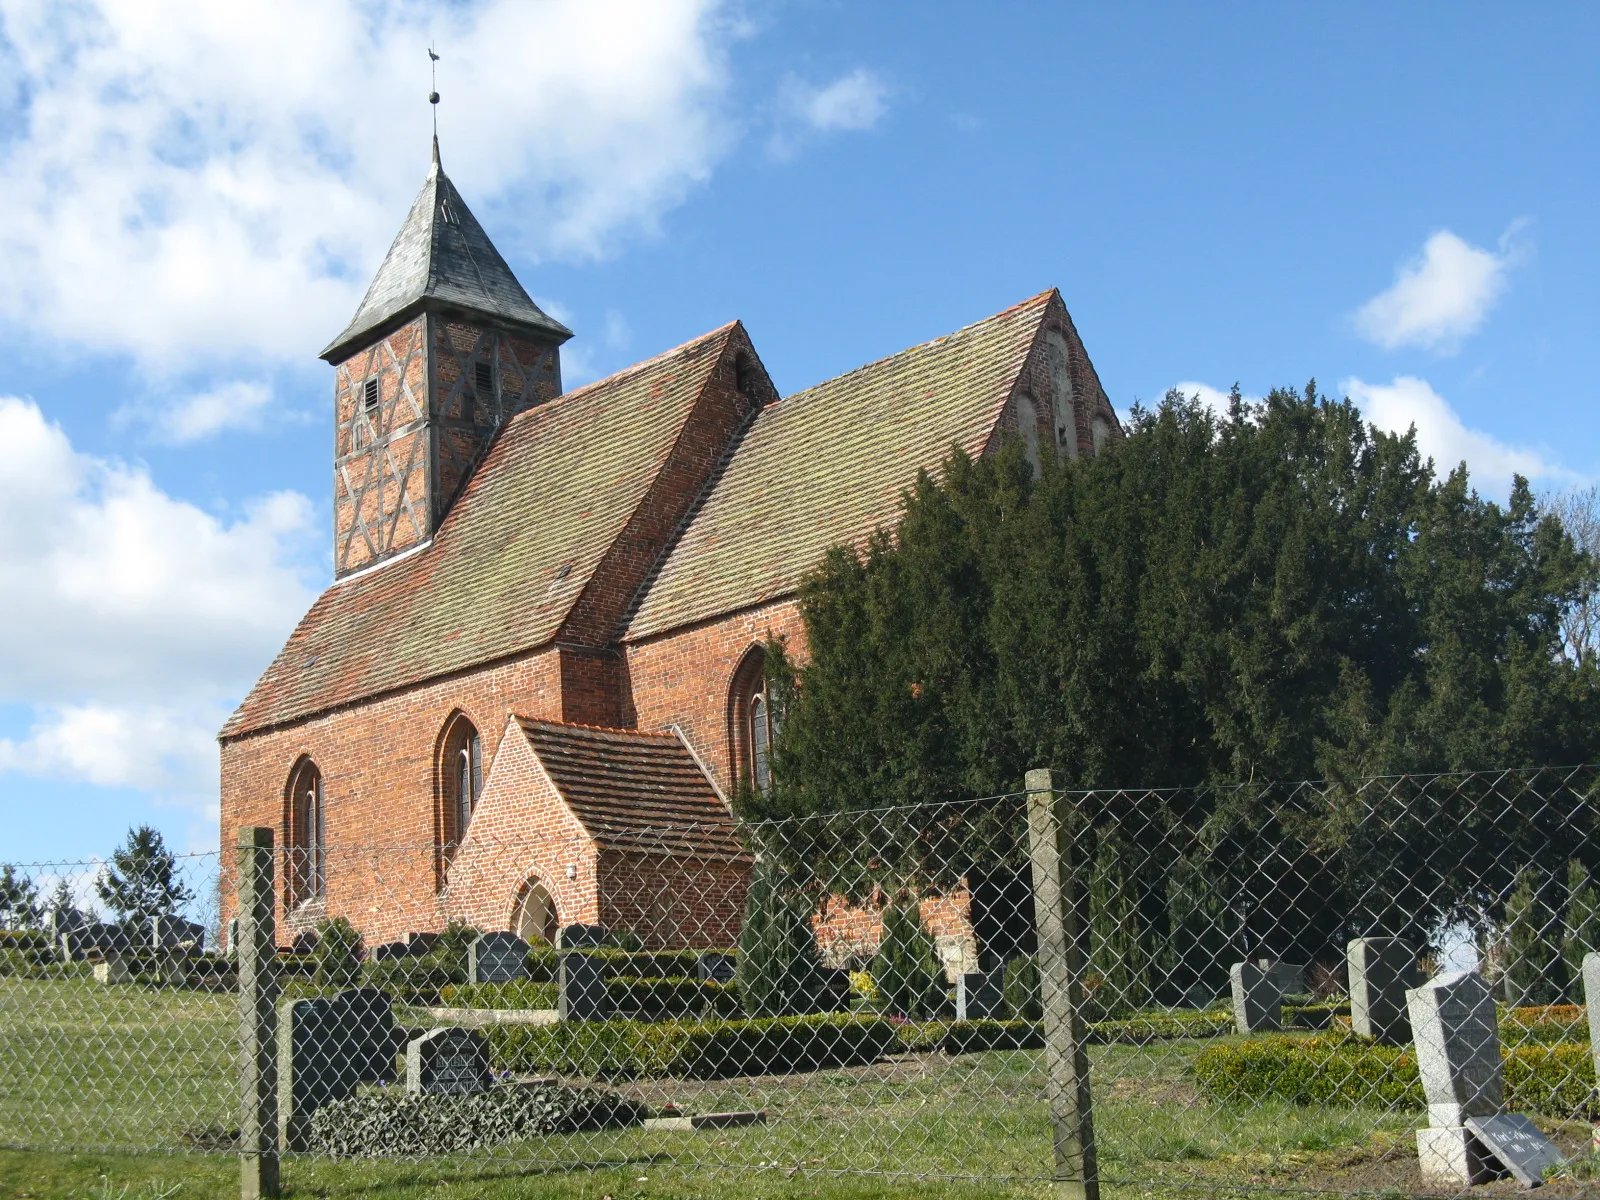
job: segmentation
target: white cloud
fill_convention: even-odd
[[[1229,415],[1230,401],[1230,393],[1207,384],[1193,381],[1184,381],[1173,386],[1184,396],[1197,398],[1202,405],[1219,417],[1225,418]],[[1243,397],[1247,403],[1256,403],[1260,401],[1260,397],[1247,395]]]
[[[32,705],[37,720],[27,737],[0,742],[0,770],[155,788],[186,794],[215,790],[214,748],[208,746],[229,704],[235,702],[314,597],[299,567],[314,536],[310,501],[291,491],[262,497],[228,520],[162,493],[144,470],[79,453],[31,401],[0,396],[0,515],[0,702]]]
[[[121,0],[0,0],[0,115],[9,131],[0,148],[0,317],[36,335],[132,356],[148,368],[179,371],[224,359],[303,360],[314,354],[348,319],[427,169],[426,45],[440,48],[441,131],[445,165],[510,256],[597,255],[653,223],[708,175],[732,142],[724,48],[739,31],[719,18],[720,0],[490,0],[469,6],[371,5],[359,0],[181,0],[160,6]]]
[[[859,67],[824,86],[807,86],[792,80],[789,89],[789,100],[792,111],[814,129],[821,131],[860,131],[872,128],[886,113],[889,88],[874,72]]]
[[[274,397],[272,387],[265,382],[236,380],[219,384],[204,391],[159,404],[143,403],[126,406],[115,414],[118,420],[138,422],[149,426],[157,440],[170,444],[183,445],[206,439],[226,431],[253,431],[261,429]]]
[[[1539,450],[1509,445],[1486,433],[1466,426],[1447,402],[1423,379],[1401,375],[1388,384],[1369,384],[1356,377],[1342,380],[1340,388],[1361,410],[1367,420],[1382,429],[1401,434],[1414,425],[1420,454],[1433,459],[1437,471],[1444,475],[1465,460],[1475,486],[1485,495],[1507,497],[1512,475],[1565,484],[1581,480],[1577,474],[1555,462]]]
[[[1401,266],[1391,287],[1370,299],[1354,314],[1357,331],[1373,342],[1388,349],[1413,346],[1454,354],[1463,339],[1477,331],[1504,288],[1508,271],[1520,261],[1524,253],[1517,240],[1524,223],[1516,222],[1501,237],[1498,252],[1471,245],[1447,229],[1430,235],[1419,258]]]

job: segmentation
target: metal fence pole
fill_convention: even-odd
[[[274,861],[274,831],[267,827],[243,827],[238,830],[237,883],[239,1020],[241,1121],[240,1138],[241,1200],[261,1200],[279,1195],[279,1159],[277,1141],[277,1103],[276,1014],[279,986],[276,969]]]
[[[1065,797],[1059,799],[1052,770],[1037,769],[1027,772],[1029,842],[1037,935],[1037,954],[1043,1014],[1047,1093],[1052,1119],[1056,1177],[1062,1195],[1077,1200],[1099,1200],[1099,1184],[1093,1128],[1088,1060],[1081,1017],[1081,951],[1079,939],[1086,926],[1079,908],[1087,897],[1075,884],[1072,860],[1072,842]]]

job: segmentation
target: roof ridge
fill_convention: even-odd
[[[522,725],[543,725],[566,729],[664,739],[678,744],[680,740],[672,731],[650,731],[633,728],[617,727],[575,722],[560,721],[549,718],[527,717],[515,713],[511,715]]]
[[[538,407],[542,409],[569,398],[577,396],[606,384],[620,381],[674,355],[682,353],[721,334],[726,334],[739,324],[738,318],[723,325],[648,358],[622,368],[606,376],[560,394]]]
[[[1041,302],[1048,303],[1048,299],[1056,291],[1054,287],[953,331],[913,345],[819,382],[780,399],[774,408],[808,396],[825,387],[859,376],[914,353],[949,341],[971,331],[998,321],[1018,311]]]

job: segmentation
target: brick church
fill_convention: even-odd
[[[431,171],[351,322],[320,355],[334,368],[334,578],[220,733],[222,844],[242,825],[273,826],[282,847],[280,928],[296,933],[343,914],[371,939],[438,928],[455,917],[545,940],[569,922],[639,930],[648,941],[719,945],[735,939],[749,861],[737,838],[729,801],[739,787],[766,788],[772,721],[765,694],[764,643],[779,637],[804,660],[797,588],[831,545],[861,542],[897,518],[902,491],[959,445],[976,457],[1019,435],[1028,454],[1092,455],[1123,434],[1058,292],[1052,289],[973,325],[784,397],[737,320],[602,380],[565,392],[559,350],[573,333],[534,304],[442,169],[436,145]]]

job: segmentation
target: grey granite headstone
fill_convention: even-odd
[[[1406,992],[1415,982],[1415,954],[1409,945],[1396,938],[1356,938],[1347,943],[1347,958],[1352,1027],[1355,1033],[1387,1045],[1402,1045],[1411,1041],[1411,1029],[1407,1011]]]
[[[1254,963],[1234,963],[1230,970],[1233,1012],[1237,1032],[1243,1034],[1280,1030],[1282,1026],[1282,993],[1272,975]]]
[[[1264,958],[1257,961],[1257,966],[1269,975],[1277,987],[1280,995],[1297,995],[1305,993],[1305,965],[1276,959]]]
[[[601,958],[574,951],[560,953],[558,969],[558,1015],[562,1021],[593,1020],[607,1020],[611,1012],[610,994],[607,985],[607,965]]]
[[[488,1042],[484,1035],[474,1030],[450,1027],[435,1029],[407,1043],[405,1087],[409,1093],[469,1094],[486,1090],[491,1082]]]
[[[1466,1118],[1466,1128],[1526,1187],[1536,1187],[1544,1183],[1548,1169],[1562,1167],[1566,1160],[1557,1148],[1539,1131],[1530,1118],[1522,1114],[1502,1114],[1493,1116]]]
[[[566,949],[603,946],[610,935],[609,930],[600,925],[571,924],[561,929],[559,933],[559,948]]]
[[[1591,952],[1584,955],[1581,967],[1584,996],[1591,1038],[1591,1051],[1600,1072],[1600,953]]]
[[[1467,1116],[1493,1116],[1503,1111],[1503,1086],[1500,1047],[1493,996],[1489,985],[1476,971],[1440,977],[1406,993],[1420,1076],[1429,1110],[1430,1125],[1441,1127],[1463,1127]]]
[[[735,955],[719,952],[702,952],[697,957],[697,977],[703,982],[730,983],[736,978],[737,959]]]
[[[527,972],[528,943],[508,932],[494,932],[481,935],[469,947],[468,959],[469,979],[471,983],[499,983],[524,978]]]
[[[1001,1017],[1004,1006],[1003,983],[1003,971],[969,972],[958,976],[956,990],[956,1020],[979,1020]]]
[[[238,952],[239,926],[238,917],[228,919],[226,930],[226,943],[225,952],[231,957],[236,957]]]
[[[351,1095],[357,1082],[344,1051],[346,1007],[333,999],[316,998],[312,999],[286,999],[280,1003],[277,1035],[279,1143],[283,1150],[305,1150],[311,1115],[322,1105]]]
[[[343,1010],[342,1023],[343,1051],[355,1080],[360,1083],[393,1083],[396,1079],[395,1059],[402,1041],[393,1017],[390,996],[379,988],[358,988],[341,992],[337,999]]]

